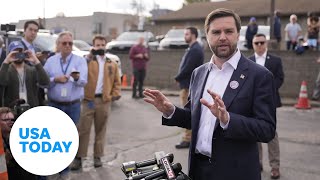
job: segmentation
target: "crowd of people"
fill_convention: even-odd
[[[49,57],[45,54],[40,52],[36,52],[33,43],[39,29],[39,24],[35,21],[27,21],[24,26],[24,35],[20,40],[11,42],[7,49],[9,50],[1,65],[0,72],[0,90],[1,94],[0,99],[2,109],[0,110],[2,135],[9,179],[50,179],[50,177],[43,177],[34,175],[26,171],[16,163],[10,152],[9,139],[9,133],[15,118],[12,110],[16,104],[22,100],[31,108],[43,105],[51,106],[59,109],[67,114],[73,121],[78,128],[80,141],[78,153],[74,161],[71,165],[71,170],[79,169],[81,165],[81,158],[86,156],[89,138],[92,122],[94,122],[95,130],[94,167],[102,167],[101,157],[104,156],[104,146],[107,122],[110,111],[110,105],[112,101],[120,100],[121,94],[121,85],[118,65],[113,61],[106,57],[105,52],[106,38],[100,34],[93,37],[93,46],[92,50],[85,58],[76,55],[72,53],[73,39],[73,33],[66,31],[59,34],[56,43],[56,52]],[[69,166],[57,175],[62,179],[68,179],[69,175]]]
[[[306,49],[319,50],[320,42],[319,36],[320,24],[319,17],[314,13],[309,13],[307,21],[307,31],[303,32],[301,27],[298,21],[298,17],[294,14],[291,15],[289,19],[289,23],[282,29],[280,17],[280,12],[276,10],[274,14],[273,25],[273,35],[279,45],[282,39],[282,32],[284,32],[285,38],[286,49],[295,51],[299,54],[303,53]],[[251,17],[249,22],[247,26],[246,34],[247,48],[249,49],[253,49],[252,42],[254,35],[258,33],[259,26],[257,22],[255,17]]]

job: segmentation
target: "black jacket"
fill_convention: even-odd
[[[182,59],[179,67],[179,71],[175,78],[176,81],[179,82],[179,85],[181,89],[189,89],[190,80],[193,70],[203,64],[204,60],[204,55],[203,48],[198,44],[200,43],[196,42],[192,44],[190,48],[187,49]]]
[[[275,99],[276,107],[280,107],[282,106],[281,99],[279,93],[279,89],[283,83],[284,81],[284,74],[283,69],[282,62],[281,58],[267,53],[265,64],[265,67],[272,73],[274,77],[274,81],[276,90],[276,94]],[[254,54],[253,56],[249,57],[249,59],[253,60],[255,63],[256,61]]]

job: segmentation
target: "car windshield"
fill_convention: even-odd
[[[146,41],[152,37],[152,35],[149,31],[148,33],[144,32],[125,32],[123,33],[116,38],[116,40],[121,41],[137,41],[139,37],[144,37]]]
[[[49,34],[38,34],[34,42],[35,46],[42,50],[54,52],[55,51],[56,41],[57,37]]]
[[[173,29],[169,31],[168,32],[166,35],[167,38],[173,38],[182,37],[183,39],[184,35],[184,29]]]
[[[76,46],[79,50],[86,51],[90,51],[91,47],[87,42],[80,40],[74,40],[73,42],[75,47]]]

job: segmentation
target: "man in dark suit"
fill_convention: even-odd
[[[253,61],[267,68],[273,74],[274,78],[274,83],[276,90],[275,103],[276,107],[281,107],[281,99],[279,93],[279,89],[283,83],[284,79],[284,75],[282,66],[282,62],[280,58],[271,54],[267,52],[267,46],[268,48],[266,36],[263,34],[256,34],[253,39],[253,47],[255,52],[253,56],[249,57]],[[280,177],[280,173],[279,169],[280,165],[280,151],[277,131],[273,140],[268,143],[269,163],[271,167],[271,179],[277,179]],[[262,144],[258,142],[259,150],[259,157],[262,171]]]
[[[258,148],[257,142],[270,142],[274,137],[276,124],[275,115],[276,110],[274,100],[275,91],[272,74],[265,68],[249,60],[243,56],[237,48],[237,43],[239,39],[239,33],[241,25],[239,16],[231,10],[221,8],[213,11],[208,15],[205,21],[205,29],[207,36],[209,46],[213,53],[211,60],[193,71],[190,83],[188,102],[183,109],[172,104],[160,91],[147,89],[143,92],[146,96],[145,101],[155,106],[159,111],[163,113],[162,124],[170,126],[177,126],[192,129],[192,137],[189,154],[189,175],[194,180],[206,180],[210,179],[219,180],[257,180],[261,179]]]
[[[189,27],[185,29],[185,33],[184,35],[185,41],[189,44],[189,48],[186,51],[182,58],[181,63],[180,61],[179,71],[175,78],[175,79],[179,84],[181,90],[180,93],[180,97],[182,105],[183,106],[187,103],[188,99],[190,81],[193,70],[203,64],[204,60],[204,54],[203,49],[197,41],[198,34],[198,30],[194,27]],[[184,135],[181,142],[175,146],[178,149],[185,148],[189,148],[191,139],[192,131],[188,129],[186,129],[184,133]]]

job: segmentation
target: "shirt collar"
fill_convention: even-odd
[[[24,42],[28,49],[31,47],[33,48],[33,44],[29,43],[23,36],[22,41]]]
[[[67,64],[70,60],[72,56],[72,53],[70,53],[66,58],[66,62]],[[62,57],[60,52],[58,55],[58,57],[62,63]]]
[[[227,65],[227,64],[232,66],[234,70],[237,68],[239,61],[241,57],[241,53],[240,53],[239,49],[237,49],[235,54],[228,60],[222,65],[223,67]],[[213,62],[214,56],[214,54],[211,58],[211,60],[209,64],[210,64],[209,71],[211,71],[212,67],[215,66],[216,66]]]
[[[267,54],[267,50],[260,56],[256,53],[255,52],[255,57],[256,59],[260,57],[266,59]]]

